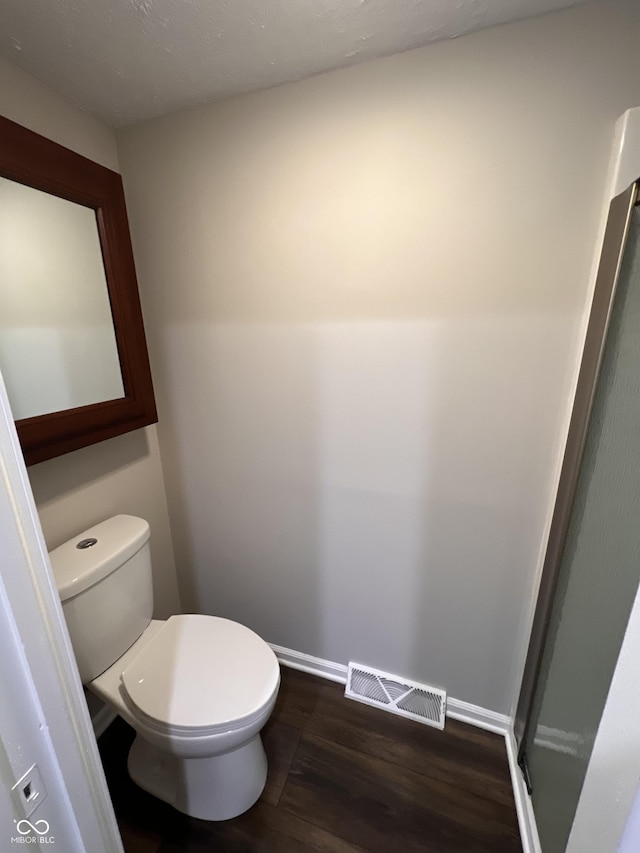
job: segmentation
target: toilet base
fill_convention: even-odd
[[[226,753],[206,758],[180,758],[155,748],[137,734],[128,755],[128,769],[131,779],[142,789],[168,803],[181,812],[196,818],[213,821],[227,820],[236,817],[249,809],[259,798],[265,785],[267,773],[267,759],[259,733],[241,747]]]

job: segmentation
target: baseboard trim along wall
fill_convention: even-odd
[[[346,684],[347,676],[347,666],[326,660],[273,644],[269,644],[281,664],[314,675],[342,684]]]
[[[534,814],[530,796],[527,791],[523,776],[517,763],[517,747],[512,728],[505,735],[505,738],[510,772],[522,845],[524,853],[542,853]]]
[[[319,658],[276,645],[270,644],[280,663],[286,666],[337,682],[346,685],[347,671],[347,666],[334,662]],[[505,736],[510,728],[510,719],[506,716],[453,698],[447,697],[447,705],[446,716]]]
[[[516,758],[516,750],[511,719],[507,716],[463,701],[448,697],[446,716],[459,721],[502,735],[505,739],[510,773],[523,849],[523,853],[541,853],[533,810]],[[276,645],[269,644],[282,665],[346,685],[347,666]]]
[[[453,698],[448,697],[446,716],[459,721],[505,736],[509,730],[510,724],[510,720],[508,716]]]

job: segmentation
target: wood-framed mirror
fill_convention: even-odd
[[[0,299],[0,353],[0,364],[16,419],[17,430],[27,466],[156,422],[157,416],[122,184],[120,175],[4,117],[0,117],[0,236]],[[56,386],[61,389],[58,403],[43,401]],[[87,243],[78,249],[76,222]],[[52,257],[63,259],[54,271]],[[70,226],[60,204],[68,208]],[[25,222],[17,217],[25,211],[29,212]],[[40,230],[31,230],[34,217]],[[42,210],[51,218],[40,221]],[[87,296],[90,281],[93,295]]]

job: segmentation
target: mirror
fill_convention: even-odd
[[[124,392],[95,215],[89,208],[0,177],[0,365],[15,418],[21,419],[125,396]]]
[[[0,116],[0,364],[27,464],[32,464],[154,422],[157,418],[121,181],[119,175]]]

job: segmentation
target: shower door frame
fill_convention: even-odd
[[[532,787],[526,764],[525,748],[528,724],[539,679],[545,641],[548,629],[577,488],[588,428],[625,246],[633,207],[638,203],[638,186],[640,181],[636,181],[611,200],[602,247],[580,369],[543,567],[513,729],[517,747],[517,761],[523,771],[529,795]]]

